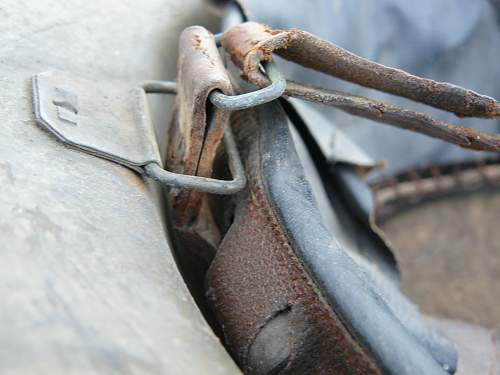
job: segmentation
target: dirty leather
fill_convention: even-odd
[[[224,129],[229,120],[229,112],[218,108],[213,108],[208,112],[208,96],[210,92],[217,89],[230,96],[233,92],[231,84],[216,46],[213,35],[207,30],[197,25],[184,30],[179,39],[179,47],[176,110],[173,122],[169,131],[169,142],[167,160],[167,168],[173,172],[204,177],[211,176],[217,149],[223,139]],[[200,206],[200,201],[205,194],[199,192],[175,190],[170,193],[176,217],[176,223],[184,224],[195,217]]]
[[[374,274],[365,267],[362,260],[354,261],[338,243],[324,225],[314,197],[295,150],[284,111],[274,102],[243,114],[235,129],[250,182],[248,189],[237,197],[237,205],[234,222],[221,244],[207,274],[207,296],[222,327],[228,346],[248,373],[328,373],[441,374],[444,366],[452,372],[456,359],[452,346],[444,339],[427,330],[415,318],[409,305],[399,310],[404,313],[398,317],[394,307],[395,303],[406,303],[390,291],[390,281],[374,279]],[[272,340],[258,339],[261,334],[266,335],[267,327],[277,316],[281,318],[275,324],[288,332],[281,345]],[[283,352],[274,357],[255,355],[266,351],[265,344],[281,346]]]
[[[224,128],[228,125],[230,112],[211,106],[208,97],[213,90],[219,90],[228,95],[234,94],[228,75],[216,46],[213,34],[201,26],[193,26],[184,30],[179,37],[179,48],[176,102],[172,122],[169,130],[168,149],[166,157],[167,170],[177,173],[205,177],[212,177],[214,161],[224,134]],[[169,200],[171,208],[172,235],[178,249],[178,260],[185,273],[187,282],[192,285],[199,285],[212,258],[220,238],[219,231],[214,222],[207,202],[208,194],[200,192],[180,189],[170,189]],[[191,291],[197,300],[202,299],[202,291],[195,288]]]
[[[500,116],[500,104],[494,99],[454,85],[435,81],[412,75],[404,71],[382,65],[360,57],[312,34],[297,29],[275,30],[264,25],[253,22],[246,22],[226,30],[222,36],[222,45],[230,55],[234,63],[240,67],[242,76],[256,85],[263,86],[268,85],[268,80],[260,70],[261,63],[272,59],[274,53],[290,61],[329,75],[364,86],[400,96],[454,113],[460,117],[477,117],[494,118]],[[500,151],[500,136],[493,134],[485,134],[472,129],[458,127],[435,119],[423,113],[408,110],[392,105],[362,97],[288,81],[285,94],[321,104],[331,105],[352,114],[395,126],[423,133],[471,149],[493,151]]]
[[[500,47],[497,18],[488,1],[467,2],[443,1],[406,2],[380,1],[375,4],[363,1],[316,1],[313,8],[309,2],[296,2],[293,7],[286,7],[280,0],[264,7],[260,1],[245,1],[250,20],[261,21],[274,28],[283,29],[298,27],[319,35],[363,56],[384,64],[402,68],[412,73],[439,80],[457,83],[495,97],[499,95],[498,86],[493,83],[498,81],[499,73],[494,64]],[[441,181],[431,180],[432,190],[443,197],[454,190],[471,191],[479,185],[494,186],[496,179],[495,154],[471,152],[433,140],[394,129],[374,127],[368,122],[328,108],[300,103],[302,108],[308,107],[306,119],[318,142],[328,146],[322,149],[332,163],[337,162],[336,153],[338,148],[336,140],[347,136],[375,160],[384,160],[388,161],[386,169],[374,170],[367,178],[375,184],[382,177],[398,176],[409,173],[413,175],[411,188],[417,188],[420,183],[412,171],[423,165],[434,177],[439,176],[444,167],[445,180],[450,175],[448,166],[460,165],[458,172],[454,171],[453,185],[436,187]],[[292,64],[282,63],[281,67],[287,72],[287,77],[300,81],[347,91],[348,84],[301,68]],[[368,217],[367,208],[373,204],[370,194],[359,197],[364,189],[355,189],[351,194],[358,197],[352,200],[350,209],[355,212],[359,207],[364,217]],[[420,109],[419,105],[358,87],[354,87],[356,94],[374,95],[411,108]],[[465,120],[461,123],[495,133],[499,132],[498,121]],[[322,129],[333,125],[337,131],[333,131],[331,141],[324,141],[326,132],[315,132],[317,115],[309,116],[314,112],[323,114]],[[458,120],[440,111],[425,108],[435,117],[448,121]],[[419,199],[425,196],[425,188],[416,192]],[[464,360],[473,362],[474,358],[468,357]],[[335,22],[328,22],[336,14]],[[460,173],[463,164],[466,173]],[[479,159],[487,162],[472,162]],[[415,194],[409,200],[415,201]]]
[[[354,197],[342,213],[335,212],[344,227],[325,227],[322,210],[317,207],[318,196],[311,189],[311,176],[307,176],[296,153],[297,141],[294,145],[284,113],[276,102],[242,114],[235,125],[250,181],[248,189],[237,196],[235,217],[218,250],[206,278],[206,294],[220,324],[226,343],[244,370],[250,373],[332,373],[436,374],[455,371],[457,358],[452,344],[427,326],[420,318],[417,310],[399,292],[390,271],[378,268],[382,263],[362,251],[355,253],[346,238],[354,238],[344,226],[364,219],[364,232],[370,225],[369,208]],[[334,173],[340,183],[330,192],[341,200],[356,182],[357,176],[350,170],[337,168]],[[363,225],[354,237],[363,238]]]
[[[460,85],[496,98],[500,98],[500,89],[496,83],[500,78],[500,72],[495,64],[500,50],[500,29],[498,25],[498,14],[488,0],[469,1],[465,0],[427,0],[416,2],[409,0],[382,0],[375,2],[363,0],[336,0],[296,1],[292,7],[284,0],[265,2],[258,0],[242,0],[249,20],[265,24],[274,29],[298,28],[316,35],[358,55],[384,65],[398,68],[419,76]],[[311,105],[314,110],[325,115],[329,123],[355,142],[375,160],[388,162],[386,168],[375,171],[369,176],[370,180],[404,171],[422,163],[435,164],[448,164],[487,157],[485,153],[472,152],[402,130],[377,126],[371,122],[327,107]],[[457,118],[453,115],[402,99],[338,80],[293,64],[281,63],[280,67],[289,79],[317,86],[380,100],[417,111],[424,111],[436,119],[457,123]],[[497,134],[500,130],[499,122],[474,119],[463,119],[457,125],[471,127]],[[325,154],[330,154],[330,148],[324,148]]]
[[[259,69],[260,62],[272,60],[272,52],[288,60],[303,66],[356,84],[403,97],[454,113],[460,117],[483,117],[487,118],[500,116],[500,104],[494,99],[448,83],[439,82],[412,75],[402,70],[382,65],[358,56],[326,40],[320,38],[310,33],[297,29],[281,30],[271,29],[267,26],[253,22],[247,22],[233,27],[225,31],[222,37],[222,45],[231,56],[233,60],[242,70],[242,76],[255,83],[260,82],[265,78]]]

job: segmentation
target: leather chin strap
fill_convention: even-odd
[[[338,78],[381,91],[410,99],[430,106],[454,113],[460,117],[500,118],[500,103],[494,99],[460,87],[415,76],[401,70],[384,66],[360,57],[329,42],[304,31],[295,29],[285,30],[273,30],[263,25],[253,22],[247,22],[228,29],[222,36],[222,45],[231,56],[234,63],[241,69],[243,77],[259,86],[265,86],[270,83],[260,70],[260,62],[272,59],[272,53],[301,65]],[[351,114],[427,135],[470,149],[488,151],[500,151],[500,136],[481,132],[474,129],[459,127],[433,118],[426,114],[362,97],[288,81],[285,94],[311,101],[336,107]]]

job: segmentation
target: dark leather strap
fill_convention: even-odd
[[[269,83],[260,70],[260,63],[271,59],[274,52],[284,58],[312,69],[361,85],[407,98],[454,113],[461,117],[471,116],[476,117],[495,118],[500,116],[500,104],[494,99],[460,87],[415,76],[401,70],[384,66],[355,55],[329,42],[304,31],[295,29],[285,30],[274,30],[252,21],[236,26],[225,32],[222,38],[222,45],[229,52],[234,63],[239,66],[244,77],[257,85],[264,86]],[[493,151],[500,151],[500,136],[483,133],[473,129],[460,127],[435,119],[426,114],[362,97],[304,85],[289,80],[285,94],[337,107],[347,112],[383,123],[418,132],[471,149]]]

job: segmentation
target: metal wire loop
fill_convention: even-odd
[[[226,195],[233,194],[243,189],[246,184],[246,179],[243,167],[230,126],[226,126],[224,130],[224,143],[228,157],[228,163],[233,179],[231,180],[223,180],[196,176],[184,175],[168,171],[164,169],[156,163],[151,163],[144,166],[145,175],[165,185],[173,187],[188,189],[215,194]]]
[[[146,175],[164,185],[216,194],[233,194],[243,189],[246,184],[246,179],[241,161],[230,126],[226,126],[224,130],[224,143],[228,157],[228,163],[233,179],[229,180],[222,180],[197,176],[184,175],[168,171],[155,163],[148,164],[143,167]],[[248,93],[232,96],[228,96],[219,91],[214,91],[208,96],[213,105],[226,110],[240,110],[249,108],[269,102],[278,98],[282,95],[286,87],[286,80],[273,61],[263,63],[266,72],[272,83],[265,88]],[[142,83],[142,87],[146,93],[177,94],[176,81],[147,81]]]
[[[286,88],[286,79],[273,61],[263,63],[266,72],[272,83],[266,87],[252,92],[231,96],[226,95],[217,90],[210,93],[209,98],[212,104],[219,108],[233,111],[246,109],[270,102],[280,97],[284,92]],[[148,93],[155,93],[176,94],[176,86],[175,82],[169,81],[148,81],[143,83],[144,90]]]
[[[265,69],[268,76],[272,83],[266,87],[252,92],[231,96],[226,95],[219,91],[213,91],[209,96],[211,103],[220,108],[228,110],[241,110],[253,107],[270,102],[282,96],[286,88],[286,80],[273,61],[263,63]]]

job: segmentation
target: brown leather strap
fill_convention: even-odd
[[[179,50],[176,110],[173,123],[170,129],[167,166],[173,172],[206,177],[211,177],[213,164],[217,149],[221,142],[224,132],[229,120],[229,112],[212,106],[207,102],[210,92],[217,89],[228,95],[233,93],[230,81],[221,59],[212,33],[199,26],[193,26],[184,30],[180,37],[179,44]],[[171,193],[174,210],[174,222],[180,227],[195,218],[201,205],[201,200],[205,193],[173,189]]]
[[[261,24],[249,22],[231,28],[223,34],[222,45],[228,51],[236,65],[240,67],[243,77],[260,86],[268,85],[268,80],[260,70],[260,63],[271,59],[273,52],[284,58],[307,67],[354,83],[411,99],[438,108],[453,112],[461,117],[472,116],[476,117],[495,118],[500,116],[500,104],[494,99],[457,86],[418,77],[398,69],[387,67],[357,56],[327,41],[301,30],[272,30]],[[304,85],[289,80],[285,94],[320,103],[334,106],[350,113],[384,123],[422,133],[467,148],[479,150],[500,151],[500,136],[480,132],[473,129],[459,127],[433,118],[425,114],[367,98]]]
[[[227,95],[233,94],[232,86],[218,51],[213,34],[198,25],[184,29],[179,39],[179,49],[176,104],[174,116],[169,132],[169,143],[166,163],[168,170],[179,173],[204,177],[211,177],[216,154],[229,121],[229,112],[212,106],[208,98],[212,90],[220,90]],[[171,216],[178,261],[184,272],[184,277],[198,303],[203,300],[203,276],[214,255],[220,239],[220,234],[208,203],[209,196],[205,193],[187,190],[171,189],[169,195],[171,206]]]

